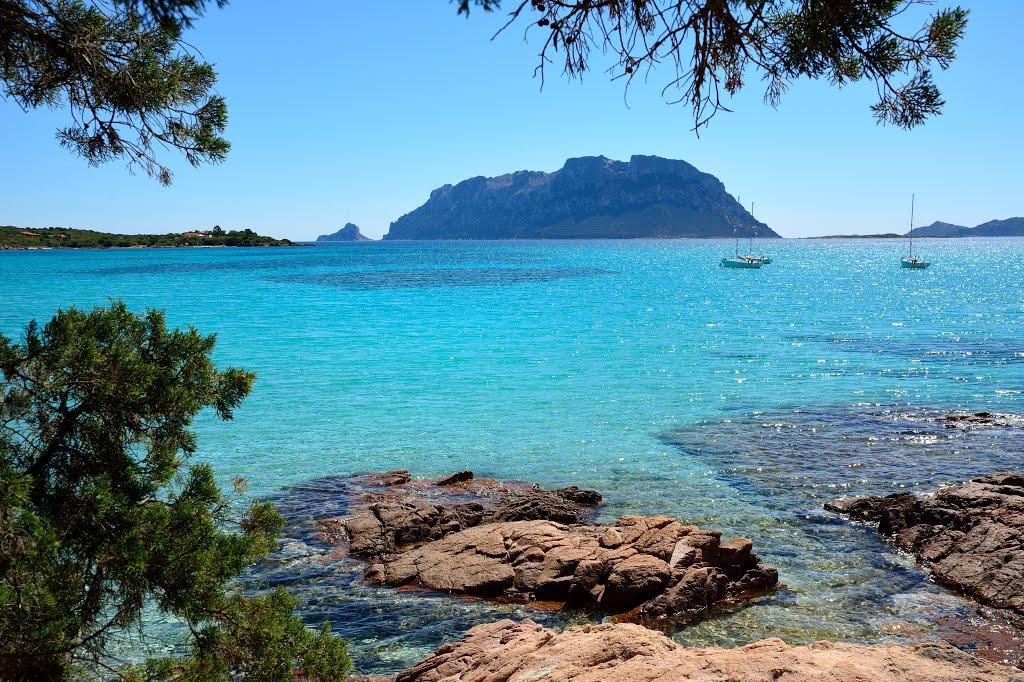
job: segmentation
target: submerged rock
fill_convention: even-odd
[[[598,524],[588,520],[601,495],[574,487],[549,492],[520,484],[487,483],[459,474],[459,480],[389,484],[396,478],[391,471],[388,476],[372,475],[389,482],[385,494],[342,523],[352,552],[372,563],[365,576],[371,582],[394,586],[413,585],[428,589],[488,598],[548,601],[645,618],[688,615],[701,612],[724,600],[742,598],[777,587],[778,571],[758,560],[748,539],[722,541],[720,531],[706,531],[666,517],[623,516],[615,524]],[[443,503],[436,496],[440,488],[445,490]],[[407,494],[397,495],[397,488],[407,488]],[[447,492],[461,486],[460,493]]]
[[[940,422],[946,428],[1001,427],[1018,427],[1024,425],[1020,415],[1005,413],[994,413],[984,411],[972,413],[955,413],[943,415],[930,420]]]
[[[396,682],[462,682],[496,680],[504,682],[654,682],[682,682],[686,680],[706,682],[770,681],[799,682],[934,682],[938,680],[982,682],[1024,682],[1024,675],[1017,670],[977,659],[946,644],[930,643],[912,645],[881,644],[870,646],[818,642],[805,646],[789,646],[779,638],[767,639],[734,649],[682,647],[660,633],[632,624],[601,624],[571,628],[560,634],[527,620],[520,623],[504,620],[471,628],[459,642],[446,644],[411,668],[397,675]]]
[[[1024,624],[1024,474],[1015,471],[974,478],[965,484],[938,489],[934,495],[896,494],[883,497],[858,497],[826,503],[826,509],[846,515],[855,520],[876,523],[881,534],[892,538],[896,546],[915,555],[919,561],[930,568],[934,579],[987,605],[1007,610]]]

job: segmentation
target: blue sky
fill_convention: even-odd
[[[635,153],[683,159],[712,174],[784,237],[906,230],[911,192],[917,193],[917,225],[940,220],[971,226],[992,219],[1024,215],[1024,89],[1017,43],[1024,13],[1021,0],[980,0],[969,4],[972,20],[953,67],[935,77],[948,103],[944,114],[912,132],[876,125],[867,107],[874,101],[874,85],[858,84],[838,91],[821,82],[794,85],[777,111],[762,103],[759,78],[750,73],[746,90],[696,138],[687,107],[666,105],[660,91],[667,73],[655,73],[648,84],[636,83],[627,94],[598,67],[581,82],[567,82],[551,69],[543,91],[533,75],[541,32],[525,43],[521,26],[490,40],[504,16],[476,12],[467,20],[444,0],[307,1],[287,5],[267,0],[236,0],[223,9],[210,11],[187,37],[220,72],[219,92],[229,100],[231,155],[225,164],[192,169],[169,154],[176,182],[166,189],[144,175],[129,176],[119,163],[93,169],[57,146],[53,131],[67,120],[62,110],[24,113],[11,103],[0,102],[0,223],[32,227],[56,225],[126,232],[167,232],[218,225],[296,239],[310,239],[353,221],[372,237],[384,235],[390,222],[423,203],[433,188],[477,175],[496,175],[520,169],[554,171],[570,157],[600,154],[623,161]]]

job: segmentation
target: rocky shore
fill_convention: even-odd
[[[607,624],[579,626],[559,633],[528,620],[519,623],[504,620],[471,628],[460,641],[444,645],[412,667],[397,675],[394,682],[607,682],[612,679],[618,682],[768,682],[776,679],[785,682],[1024,682],[1024,674],[1016,669],[980,660],[945,643],[855,645],[818,642],[804,646],[789,646],[779,638],[767,639],[734,649],[681,647],[663,634],[632,624]]]
[[[684,647],[645,625],[663,629],[664,618],[688,617],[774,589],[779,578],[775,569],[759,561],[749,539],[722,540],[720,532],[687,525],[668,517],[623,516],[611,523],[598,521],[602,495],[575,487],[544,491],[534,484],[478,479],[469,470],[438,479],[414,480],[405,469],[388,472],[322,479],[308,485],[337,500],[334,491],[345,490],[336,514],[318,521],[319,537],[336,547],[325,556],[363,562],[362,577],[371,583],[537,605],[543,608],[581,608],[615,616],[611,619],[558,632],[530,620],[502,620],[472,627],[457,641],[449,642],[394,677],[352,678],[364,682],[586,682],[763,681],[813,682],[919,681],[1024,682],[1024,672],[1006,665],[1010,658],[978,658],[944,641],[863,645],[825,642],[794,646],[774,637],[731,649]],[[936,579],[1018,619],[1005,621],[1015,633],[1019,628],[1024,580],[1024,474],[1002,472],[928,494],[854,498],[826,504],[827,508],[863,522],[879,523],[879,530],[931,568]]]
[[[1006,610],[1018,624],[1024,625],[1024,473],[1005,472],[976,478],[964,484],[942,488],[931,495],[902,493],[881,497],[856,497],[828,503],[824,507],[858,521],[876,523],[881,534],[890,538],[898,548],[911,553],[928,568],[936,581],[973,598],[986,605]]]
[[[380,585],[407,586],[491,599],[550,602],[549,606],[590,609],[638,618],[685,617],[777,588],[778,571],[759,561],[748,539],[721,540],[721,532],[705,530],[665,517],[624,516],[611,524],[594,523],[601,494],[573,487],[548,492],[530,484],[475,479],[470,471],[441,479],[413,481],[406,470],[364,475],[360,483],[363,494],[349,506],[347,517],[324,522],[324,533],[347,543],[351,554],[368,562],[366,580]]]

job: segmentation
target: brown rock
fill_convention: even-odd
[[[639,615],[649,618],[655,618],[696,613],[708,608],[728,593],[728,578],[719,568],[705,566],[691,566],[678,573],[676,580],[669,588],[649,601],[640,608]],[[777,582],[777,573],[774,577]]]
[[[736,539],[721,543],[721,533],[683,525],[671,517],[626,515],[613,525],[581,523],[601,495],[574,487],[548,492],[534,486],[480,481],[467,471],[443,479],[412,481],[404,470],[382,474],[367,474],[357,477],[362,505],[349,505],[352,516],[332,522],[345,528],[352,554],[371,562],[364,576],[371,583],[395,586],[409,586],[486,598],[551,601],[618,614],[634,611],[642,617],[687,615],[707,610],[726,597],[745,597],[777,587],[777,571],[759,562],[748,539]]]
[[[559,496],[578,504],[589,505],[596,505],[601,503],[603,499],[601,495],[596,491],[581,489],[576,486],[571,486],[553,491]]]
[[[372,473],[368,475],[374,479],[378,484],[386,486],[402,485],[411,482],[411,475],[406,469],[399,469],[380,473]]]
[[[581,508],[579,504],[563,496],[557,491],[546,491],[539,489],[528,491],[520,491],[502,496],[500,503],[488,511],[486,521],[492,522],[535,520],[543,519],[569,524],[581,522]]]
[[[605,582],[605,588],[599,601],[600,606],[605,610],[611,612],[623,612],[635,607],[661,591],[671,575],[671,570],[667,562],[649,554],[637,554],[613,565],[610,574]]]
[[[662,532],[677,538],[681,527],[677,522],[648,524],[642,517],[626,517],[626,526],[567,525],[549,521],[524,521],[482,524],[405,551],[379,557],[367,580],[397,586],[413,584],[429,589],[476,596],[563,602],[575,606],[587,606],[611,613],[623,613],[639,607],[639,616],[654,617],[684,615],[702,612],[727,596],[744,596],[753,592],[773,589],[778,583],[778,574],[750,553],[750,540],[731,541],[728,565],[721,566],[699,562],[699,554],[719,556],[718,533],[691,533],[676,542],[682,543],[694,536],[702,549],[685,546],[686,559],[678,559],[675,571],[666,559],[674,554],[667,542],[655,541]],[[610,549],[601,545],[608,533],[636,537],[636,542]]]
[[[449,486],[468,481],[473,480],[474,476],[473,471],[465,470],[436,480],[435,485],[440,486]]]
[[[1024,622],[1024,475],[1013,471],[975,478],[965,484],[939,489],[933,496],[900,494],[883,497],[860,497],[828,503],[825,508],[847,515],[856,520],[878,523],[880,534],[891,536],[896,547],[915,554],[917,559],[931,568],[933,578],[987,605],[1008,610],[1014,618]]]
[[[536,520],[550,520],[565,523],[578,523],[588,514],[593,503],[584,500],[602,499],[598,493],[573,487],[555,491],[545,491],[535,486],[477,483],[471,471],[463,471],[441,479],[413,482],[406,470],[396,470],[391,472],[359,475],[360,485],[380,493],[367,493],[364,505],[348,518],[341,521],[350,539],[350,551],[355,555],[371,559],[473,527],[485,522]]]
[[[601,624],[571,628],[560,634],[527,620],[520,623],[505,620],[471,628],[458,643],[447,644],[395,678],[397,682],[655,682],[769,682],[773,680],[792,682],[1024,682],[1024,675],[1018,670],[979,660],[946,644],[932,643],[913,645],[884,644],[869,646],[820,642],[805,646],[790,646],[776,637],[733,649],[682,647],[662,634],[633,624]]]

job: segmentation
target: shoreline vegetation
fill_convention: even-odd
[[[191,230],[178,233],[156,234],[120,234],[80,229],[56,227],[30,229],[11,226],[0,226],[0,250],[20,250],[86,248],[153,248],[200,247],[301,246],[289,240],[260,235],[249,229],[225,231],[218,225],[209,230]]]
[[[342,682],[351,668],[346,641],[330,634],[329,624],[313,630],[295,613],[298,603],[283,587],[252,594],[233,587],[244,570],[275,550],[284,521],[270,503],[244,498],[245,480],[234,475],[229,489],[221,489],[211,466],[198,458],[192,419],[207,408],[226,422],[250,392],[256,377],[252,371],[214,365],[215,336],[202,336],[194,327],[168,328],[163,312],[151,309],[136,315],[120,300],[104,308],[59,310],[50,323],[27,323],[21,343],[0,335],[0,681],[118,680],[126,682],[210,682],[237,679],[289,682],[298,667],[318,682]],[[155,650],[143,660],[125,661],[111,649],[112,637],[146,637],[157,617],[179,623],[190,635],[175,652]]]

